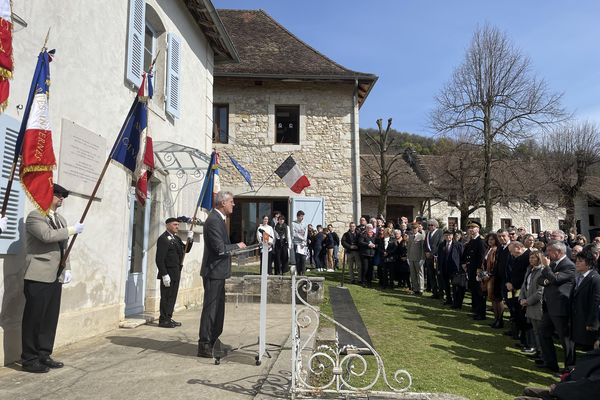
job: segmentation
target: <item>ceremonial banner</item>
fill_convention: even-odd
[[[9,91],[9,79],[12,79],[13,69],[12,38],[12,17],[10,0],[0,0],[0,111],[4,111],[8,103]]]
[[[146,119],[146,129],[143,129],[141,143],[143,147],[143,151],[140,151],[137,162],[136,170],[135,174],[136,178],[136,198],[141,205],[144,206],[147,198],[148,183],[154,168],[154,156],[152,143],[152,139],[149,134]],[[138,97],[141,102],[145,102],[152,98],[153,93],[152,80],[152,76],[150,72],[148,74],[144,73],[142,80],[142,83],[138,92]]]
[[[21,154],[21,163],[20,172],[21,182],[28,197],[41,212],[48,213],[53,197],[53,170],[56,162],[52,144],[52,135],[50,123],[48,98],[49,94],[50,76],[49,65],[51,58],[50,54],[44,50],[38,57],[38,61],[35,71],[16,146],[15,161]]]
[[[310,186],[310,183],[308,179],[302,172],[296,162],[290,155],[277,169],[275,172],[288,186],[293,192],[297,193],[301,193],[303,189]]]
[[[198,206],[210,211],[214,206],[214,195],[220,191],[219,168],[219,154],[215,151],[213,151],[201,191],[201,197],[200,195]]]

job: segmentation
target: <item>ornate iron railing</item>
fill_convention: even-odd
[[[292,398],[307,396],[313,396],[342,395],[347,397],[368,395],[389,396],[408,391],[412,384],[412,378],[409,372],[403,369],[396,370],[392,377],[395,383],[390,383],[382,357],[370,344],[354,332],[308,303],[304,298],[311,291],[313,283],[307,278],[296,279],[295,271],[292,271],[292,367],[291,390]],[[373,377],[367,378],[370,366],[364,355],[358,353],[358,349],[352,346],[339,347],[337,336],[333,344],[318,344],[316,348],[311,349],[312,342],[316,343],[316,336],[321,316],[337,327],[347,332],[362,343],[372,354],[376,363],[377,371],[373,370]],[[373,390],[378,383],[382,382],[383,390]],[[301,308],[296,305],[296,298],[301,302]]]

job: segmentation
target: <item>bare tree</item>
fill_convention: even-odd
[[[594,165],[600,163],[600,128],[595,124],[588,122],[580,122],[562,126],[544,136],[543,151],[543,158],[552,178],[554,184],[558,187],[561,198],[561,205],[564,205],[566,213],[565,224],[567,229],[575,227],[575,198],[580,195]]]
[[[395,148],[396,136],[390,135],[390,131],[393,118],[389,118],[387,122],[387,127],[383,131],[382,118],[376,121],[378,128],[377,133],[365,132],[366,137],[365,142],[372,157],[361,156],[362,165],[366,167],[365,177],[373,182],[378,192],[378,214],[385,214],[387,206],[387,197],[390,190],[390,182],[398,173],[397,169],[393,168],[395,164],[402,161],[402,152],[391,150]]]
[[[545,82],[532,75],[529,58],[525,56],[511,44],[507,36],[496,28],[487,25],[476,30],[464,61],[454,72],[450,82],[444,87],[436,98],[437,105],[431,116],[431,122],[434,129],[441,133],[449,133],[468,136],[471,142],[480,146],[483,163],[483,199],[486,210],[486,229],[492,229],[493,221],[493,165],[495,144],[501,143],[513,147],[521,141],[530,137],[538,129],[543,129],[567,118],[560,102],[562,95],[550,93]]]

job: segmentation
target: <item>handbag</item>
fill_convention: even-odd
[[[467,274],[465,273],[458,273],[454,275],[452,279],[452,283],[453,285],[465,288],[468,286],[467,278]]]

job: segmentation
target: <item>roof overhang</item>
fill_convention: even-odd
[[[304,82],[315,81],[342,82],[358,82],[358,90],[359,108],[363,104],[378,79],[376,75],[369,74],[327,75],[311,75],[289,74],[271,74],[249,73],[227,72],[219,72],[215,70],[214,74],[214,78],[226,78],[252,80],[277,80],[287,82]]]
[[[183,0],[184,3],[196,22],[199,26],[207,38],[214,53],[214,60],[215,64],[226,62],[239,62],[239,56],[214,6],[210,0]]]

